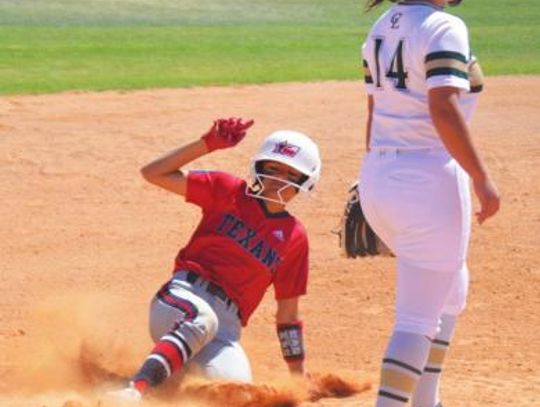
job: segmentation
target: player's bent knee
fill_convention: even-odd
[[[160,302],[156,299],[154,299],[151,304],[150,308],[149,323],[149,331],[152,339],[155,343],[160,340],[161,337],[174,329],[183,315],[180,311]]]
[[[163,336],[173,331],[183,332],[194,347],[199,348],[211,341],[217,333],[219,325],[218,317],[213,310],[204,300],[195,298],[187,299],[176,297],[173,303],[165,303],[157,298],[152,301],[150,312],[149,328],[152,339],[156,342],[160,340]]]
[[[199,307],[199,315],[193,322],[198,328],[201,331],[203,340],[201,346],[203,346],[210,342],[216,336],[219,326],[219,320],[216,314],[212,308],[208,305],[204,303],[204,306]]]
[[[192,320],[188,320],[181,323],[174,329],[171,331],[171,335],[183,342],[189,350],[187,357],[190,358],[198,353],[215,338],[218,327],[218,318],[212,309],[209,307],[201,307],[196,318]]]
[[[197,306],[198,310],[197,317],[192,320],[185,321],[179,325],[176,331],[187,340],[195,353],[197,352],[213,340],[217,333],[219,326],[219,321],[217,316],[213,309],[207,304],[202,302]]]

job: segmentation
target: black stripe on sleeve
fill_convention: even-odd
[[[470,89],[470,93],[478,93],[482,92],[483,88],[483,85],[479,85],[475,86],[471,86]]]
[[[426,78],[429,78],[434,76],[449,75],[456,76],[464,79],[468,79],[468,74],[465,72],[461,70],[453,68],[446,68],[440,67],[442,68],[435,68],[431,69],[426,72]]]
[[[467,57],[462,54],[457,52],[449,51],[437,51],[439,52],[434,52],[426,55],[425,60],[426,63],[433,60],[440,59],[454,59],[464,63],[468,62]]]

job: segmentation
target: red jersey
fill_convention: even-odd
[[[274,285],[275,299],[283,299],[296,297],[306,293],[308,270],[308,242],[305,230],[301,223],[286,211],[275,214],[269,213],[261,200],[245,195],[246,182],[231,175],[221,172],[190,171],[187,178],[186,201],[202,207],[202,218],[189,242],[176,256],[175,270],[192,270],[205,279],[218,284],[239,307],[242,323],[245,327],[250,316],[259,304],[270,284]]]

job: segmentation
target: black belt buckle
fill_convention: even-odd
[[[199,276],[197,273],[190,271],[189,270],[186,277],[186,281],[192,284],[196,283],[199,278]]]
[[[232,304],[232,300],[228,297],[224,290],[218,285],[212,282],[208,282],[205,290],[210,294],[217,297],[229,306]],[[195,284],[199,280],[200,276],[196,273],[192,271],[188,271],[186,278],[186,281],[191,284]]]

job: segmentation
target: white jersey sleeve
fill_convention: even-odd
[[[468,64],[470,53],[467,26],[457,17],[441,13],[437,15],[446,17],[440,18],[427,24],[427,28],[430,33],[425,56],[425,71],[428,88],[432,88],[444,86],[450,86],[469,91]]]
[[[483,89],[484,83],[484,79],[482,71],[477,59],[474,55],[472,55],[468,65],[468,74],[470,86],[469,92],[462,92],[460,96],[459,103],[465,117],[468,122],[471,121],[473,115],[477,107],[479,96]]]

